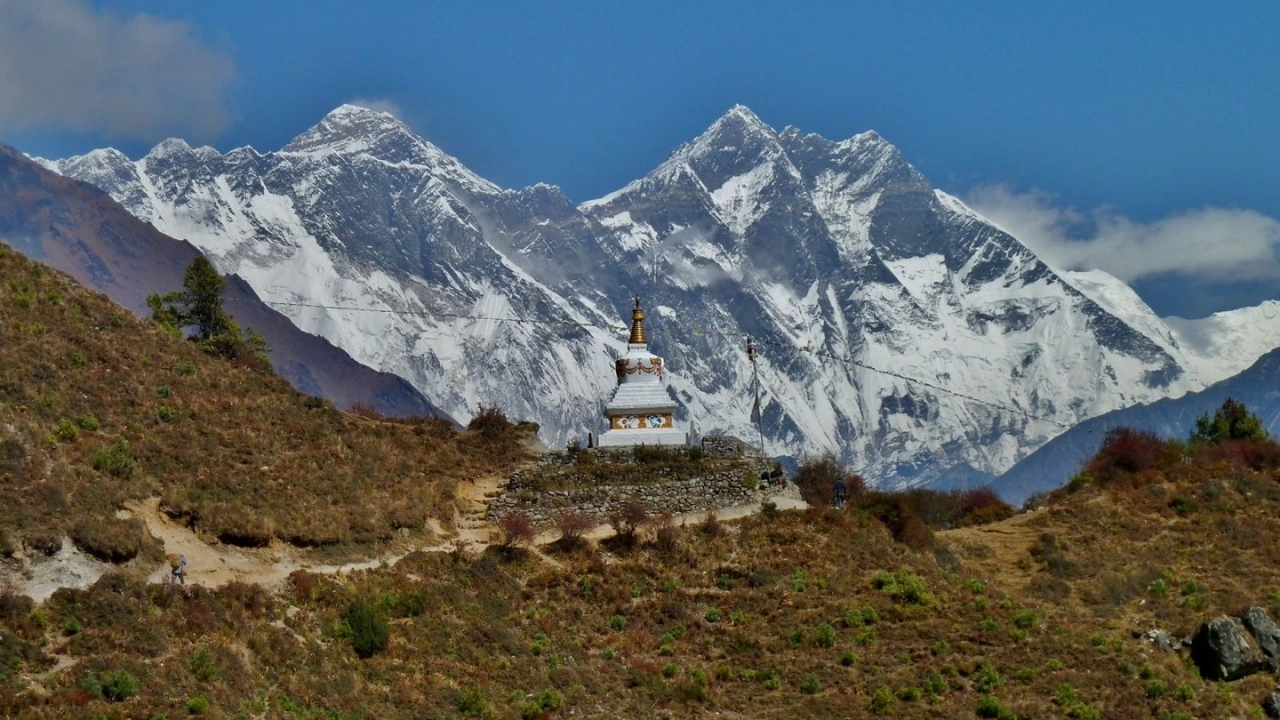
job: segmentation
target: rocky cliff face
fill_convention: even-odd
[[[277,153],[240,149],[225,154],[168,140],[136,163],[109,149],[48,164],[59,171],[102,187],[139,217],[203,249],[223,271],[238,273],[303,329],[323,335],[371,367],[401,375],[452,415],[464,420],[482,403],[541,423],[543,438],[554,446],[598,428],[632,295],[641,293],[650,312],[650,349],[667,358],[672,395],[700,429],[751,437],[752,368],[744,351],[746,335],[758,339],[763,434],[769,454],[835,453],[881,484],[965,483],[990,479],[1075,422],[1127,405],[1183,393],[1220,378],[1212,361],[1190,364],[1173,333],[1152,333],[1145,305],[1106,303],[1047,267],[1029,249],[926,181],[885,139],[869,132],[838,143],[790,128],[777,133],[744,107],[736,107],[652,172],[611,195],[576,206],[552,186],[503,191],[383,113],[343,105]]]

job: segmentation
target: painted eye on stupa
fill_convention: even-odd
[[[647,418],[647,423],[649,427],[661,427],[665,426],[665,418],[661,415],[649,415]]]

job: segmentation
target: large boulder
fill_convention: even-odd
[[[1203,622],[1193,639],[1190,655],[1205,679],[1232,681],[1255,673],[1269,670],[1271,665],[1258,646],[1245,630],[1243,620],[1234,617],[1222,616]]]
[[[1280,629],[1269,616],[1265,609],[1255,606],[1248,609],[1241,618],[1245,627],[1253,637],[1266,657],[1270,659],[1273,671],[1280,662]]]
[[[1268,717],[1280,719],[1280,690],[1276,690],[1269,694],[1267,698],[1263,701],[1262,706]]]

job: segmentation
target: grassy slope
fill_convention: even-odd
[[[101,295],[0,245],[0,468],[3,529],[12,546],[66,533],[82,522],[107,522],[125,500],[160,495],[163,508],[208,534],[251,544],[280,539],[303,545],[379,542],[401,527],[420,534],[429,515],[450,522],[456,480],[468,474],[503,471],[518,454],[505,447],[493,453],[480,438],[454,432],[446,422],[433,420],[390,421],[343,414],[328,403],[298,393],[279,377],[250,363],[236,364],[202,354],[197,348],[126,312]],[[101,454],[113,450],[133,461],[108,468]]]
[[[1062,491],[1045,509],[986,526],[945,532],[915,549],[896,542],[881,524],[851,509],[778,513],[726,524],[715,534],[696,528],[673,529],[630,549],[612,545],[550,550],[552,563],[530,554],[414,554],[392,567],[334,577],[296,573],[282,594],[233,583],[219,591],[151,585],[111,574],[86,591],[59,590],[41,609],[0,593],[0,713],[25,717],[183,717],[206,700],[208,717],[521,717],[542,696],[547,716],[626,717],[860,717],[882,707],[887,717],[975,717],[981,704],[1023,717],[1249,717],[1276,679],[1261,675],[1228,685],[1203,682],[1181,656],[1159,653],[1133,634],[1156,626],[1186,636],[1202,619],[1249,603],[1280,604],[1280,549],[1275,544],[1280,483],[1273,464],[1252,471],[1230,453],[1207,453]],[[22,383],[0,379],[0,424],[40,457],[49,478],[66,476],[64,493],[75,512],[93,512],[80,493],[103,504],[174,487],[216,488],[263,466],[339,478],[361,463],[396,463],[396,452],[430,445],[409,467],[468,468],[467,436],[412,443],[420,425],[358,421],[309,404],[271,377],[218,363],[140,323],[112,327],[109,306],[79,295],[60,278],[0,256],[6,277],[40,284],[29,303],[66,315],[65,330],[35,334],[38,347],[0,362],[4,374],[20,359],[31,367]],[[360,660],[345,639],[342,614],[357,597],[374,602],[390,619],[390,643],[382,653]],[[117,482],[87,468],[93,451],[118,435],[128,436],[144,468],[136,480]],[[356,499],[342,492],[350,480],[325,480],[340,502],[399,503],[396,472],[373,474]],[[4,500],[34,518],[55,480],[28,476]],[[50,446],[41,437],[87,410],[99,415],[105,429]],[[121,671],[138,680],[139,695],[122,703],[99,697],[100,682]],[[0,294],[5,354],[13,347],[15,319],[31,334],[29,311]],[[266,515],[294,490],[258,481],[245,501]],[[179,420],[161,424],[155,417],[158,384],[170,384]],[[212,434],[215,463],[181,447]],[[155,473],[147,467],[191,455],[177,470]],[[174,375],[174,360],[193,362],[195,375]]]

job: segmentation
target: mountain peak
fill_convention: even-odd
[[[735,104],[703,133],[703,137],[718,135],[727,132],[745,135],[763,135],[771,138],[776,136],[776,132],[759,118],[754,112],[744,105],[740,104]]]
[[[301,152],[325,150],[344,150],[349,151],[366,149],[388,136],[400,135],[415,140],[419,140],[409,128],[390,113],[351,104],[343,104],[328,113],[314,126],[295,138],[283,150],[287,152]]]

